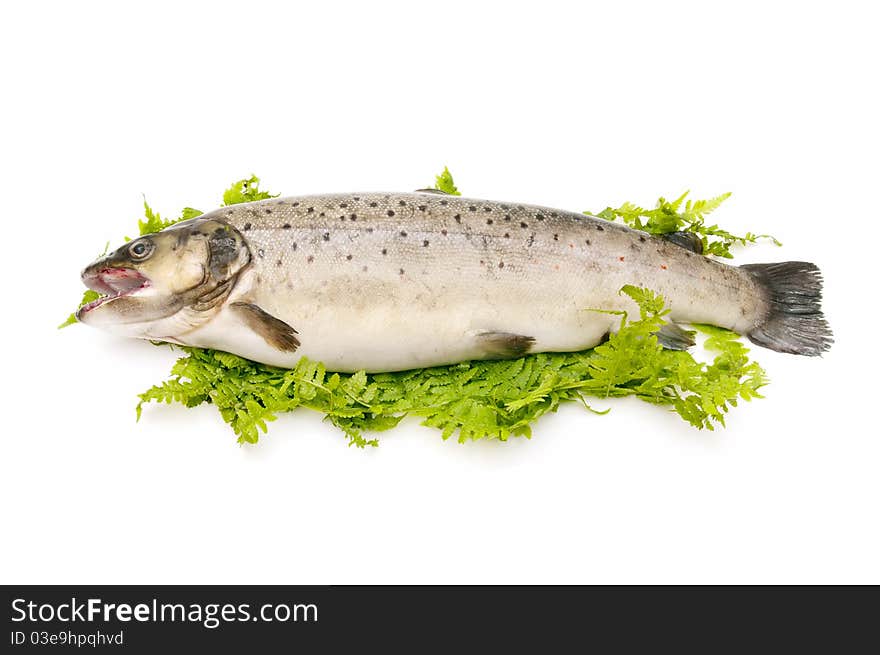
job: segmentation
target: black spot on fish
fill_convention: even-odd
[[[508,214],[504,216],[504,220],[507,221],[511,221],[511,216]]]
[[[353,222],[357,220],[357,215],[355,214],[351,214],[349,218]]]
[[[341,215],[338,217],[340,221],[344,221],[345,220],[345,216],[343,215]]]
[[[685,254],[686,257],[691,257],[692,255],[692,253],[686,251]]]
[[[399,269],[399,274],[402,275],[404,275],[404,269],[402,268]]]
[[[639,246],[637,244],[633,243],[630,244],[630,249],[634,251],[636,251],[640,250]]]
[[[503,261],[499,263],[498,267],[500,268],[504,268],[504,263]]]
[[[266,214],[271,214],[272,212],[272,210],[268,208],[264,208],[266,209],[264,210]]]
[[[329,232],[325,232],[322,237],[324,241],[328,241],[330,240],[330,236]]]
[[[396,213],[392,210],[387,210],[386,214],[388,215],[386,216],[393,217],[395,214]]]
[[[554,212],[551,212],[550,216],[554,218],[558,217],[558,213]]]
[[[348,204],[346,203],[340,203],[340,207],[345,209],[346,208],[348,207]]]
[[[293,242],[292,245],[292,250],[295,251],[297,250],[297,246],[298,247],[296,242]]]
[[[520,222],[520,227],[524,229],[528,227],[528,224],[524,222]]]
[[[370,202],[369,205],[370,207],[374,208],[378,206],[378,203],[374,201],[372,202]]]
[[[504,233],[504,238],[510,238],[510,236],[509,232]]]
[[[403,200],[399,200],[398,204],[400,205],[398,206],[406,206],[406,202]],[[387,199],[387,196],[386,197]]]
[[[446,229],[442,229],[441,232],[442,235],[444,236],[448,235],[448,231]]]
[[[356,196],[353,196],[353,200],[357,202],[358,201],[360,201],[360,197]]]
[[[322,217],[326,216],[325,215],[325,212],[320,212],[319,216]]]
[[[484,212],[488,212],[487,213],[492,211],[492,208],[488,206],[484,206],[483,209]]]
[[[604,231],[604,227],[601,225],[597,225],[596,228],[599,231]]]
[[[300,203],[297,201],[298,202],[294,202],[293,201],[292,206],[295,207],[299,206]]]
[[[535,239],[535,235],[533,234],[532,234],[527,241],[527,246],[530,247],[534,244]]]
[[[348,261],[352,260],[353,256],[350,254],[349,253],[346,257],[346,258]]]
[[[244,231],[247,231],[251,230],[252,226],[252,224],[250,223],[246,223],[243,228]]]
[[[367,227],[366,230],[367,233],[372,233],[374,230],[374,228],[372,227]]]
[[[307,262],[310,263],[312,263],[314,260],[314,256],[310,255],[307,258]]]
[[[307,213],[313,213],[314,211],[314,207],[310,207],[307,209]]]
[[[406,231],[402,231],[399,233],[401,237],[405,237],[407,236],[407,232]]]
[[[585,242],[587,246],[590,246],[591,244],[591,242],[588,238]]]
[[[285,223],[282,227],[282,229],[291,229],[291,224],[287,223]]]
[[[535,215],[535,217],[538,221],[542,221],[546,218],[541,214],[539,213]]]
[[[492,225],[494,221],[490,218],[491,219],[487,219],[486,223],[488,224],[486,225]]]
[[[470,206],[469,207],[469,211],[474,212],[477,210],[476,206],[472,205]]]
[[[381,253],[383,256],[387,255],[387,248],[383,248],[381,251]]]
[[[448,201],[444,199],[440,201],[440,203],[442,206],[446,206],[448,205]]]
[[[640,235],[639,237],[639,241],[644,242],[646,241],[646,237],[644,235]]]
[[[282,260],[280,259],[276,261],[276,266],[280,267],[282,264]]]
[[[258,256],[261,258],[263,258],[265,253],[264,254],[264,250],[261,248],[262,249],[258,249]]]
[[[461,222],[461,216],[460,214],[456,214],[454,217],[455,221],[460,224]]]
[[[558,234],[554,234],[553,236],[553,240],[556,241],[558,241]]]
[[[424,240],[423,243],[423,247],[428,247],[429,245],[429,240]]]
[[[426,205],[420,205],[419,204],[418,209],[423,212],[426,211],[427,207]]]

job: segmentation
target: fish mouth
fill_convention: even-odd
[[[76,313],[76,319],[81,320],[84,315],[100,306],[119,298],[134,295],[150,287],[150,280],[137,270],[129,268],[105,267],[95,271],[87,270],[82,274],[82,281],[90,289],[102,294],[99,298],[88,303],[79,308]]]

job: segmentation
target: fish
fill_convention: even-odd
[[[694,343],[682,323],[710,324],[737,332],[756,344],[780,352],[816,357],[828,349],[834,338],[821,310],[822,277],[817,265],[798,261],[732,266],[702,254],[700,237],[688,232],[656,236],[593,216],[548,207],[474,199],[425,190],[411,193],[347,193],[276,198],[224,207],[130,241],[84,268],[81,275],[84,285],[104,295],[78,309],[77,320],[118,335],[226,351],[263,364],[292,369],[303,356],[338,372],[390,372],[476,360],[515,358],[531,353],[581,351],[597,346],[620,327],[620,312],[638,312],[633,300],[619,291],[626,285],[649,288],[666,299],[670,321],[656,336],[663,346],[683,350]]]

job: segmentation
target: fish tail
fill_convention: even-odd
[[[816,356],[829,349],[833,341],[832,332],[821,310],[822,276],[818,266],[807,262],[782,262],[766,264],[751,264],[739,266],[754,277],[766,295],[767,309],[747,336],[754,343],[781,352],[812,356]]]

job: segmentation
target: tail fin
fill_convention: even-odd
[[[833,342],[832,333],[821,311],[822,277],[818,267],[811,263],[803,262],[782,262],[769,264],[748,264],[739,267],[752,274],[767,294],[768,310],[765,315],[747,335],[752,342],[779,352],[816,356],[829,349]]]

